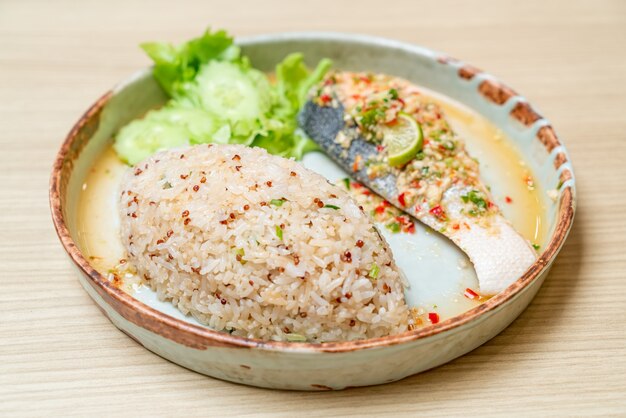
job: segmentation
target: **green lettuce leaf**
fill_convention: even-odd
[[[233,39],[223,30],[213,32],[209,29],[201,36],[176,47],[168,43],[150,42],[139,45],[154,62],[153,76],[170,96],[174,97],[184,93],[185,83],[193,80],[203,64],[213,60],[233,61],[240,57],[239,48],[233,45]]]
[[[298,111],[306,100],[307,95],[312,86],[321,81],[332,65],[332,61],[328,59],[322,59],[317,65],[313,72],[308,69],[304,62],[304,57],[302,53],[292,53],[276,66],[276,71],[277,87],[279,95],[290,104],[292,110]]]
[[[233,39],[223,31],[212,32],[208,29],[203,35],[179,46],[163,43],[146,43],[141,46],[154,62],[153,76],[171,98],[163,108],[149,112],[143,119],[134,121],[120,130],[116,137],[115,149],[124,161],[134,164],[162,149],[189,144],[208,143],[235,143],[262,147],[272,154],[299,159],[307,152],[317,149],[317,145],[298,129],[297,114],[306,100],[309,90],[322,79],[331,66],[331,60],[322,59],[312,72],[306,65],[302,53],[291,53],[275,67],[276,82],[271,84],[267,75],[251,66],[247,57],[241,56],[239,48],[233,44]]]
[[[265,147],[271,153],[287,157],[293,157],[300,160],[305,153],[318,149],[317,145],[304,134],[297,129],[297,114],[305,102],[309,91],[315,84],[319,83],[332,66],[332,62],[328,59],[322,59],[313,71],[310,71],[304,62],[304,57],[302,53],[292,53],[276,65],[275,105],[272,111],[272,117],[276,119],[276,125],[282,127],[270,131],[266,138],[257,138],[253,145]]]

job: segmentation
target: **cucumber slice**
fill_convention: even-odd
[[[192,144],[213,142],[213,136],[218,129],[220,125],[209,112],[200,109],[186,108],[173,106],[164,108],[160,110],[152,112],[147,116],[147,119],[157,122],[185,127],[188,133],[189,140]]]
[[[155,121],[148,118],[143,119],[134,121],[124,127],[118,134],[115,141],[114,148],[120,157],[130,165],[134,165],[158,151],[170,148],[183,146],[189,144],[189,134],[184,126],[176,125]]]
[[[191,93],[197,96],[202,107],[220,119],[235,123],[243,121],[253,121],[261,117],[268,111],[271,104],[271,92],[269,84],[265,76],[257,70],[251,69],[243,69],[234,63],[213,61],[203,67],[197,76]]]

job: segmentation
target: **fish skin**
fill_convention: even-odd
[[[500,213],[491,215],[491,222],[488,229],[475,218],[462,215],[460,211],[460,195],[466,191],[451,186],[444,194],[442,201],[448,209],[448,217],[451,221],[461,223],[465,227],[455,230],[448,228],[443,233],[467,254],[474,266],[478,278],[480,293],[484,296],[498,294],[523,275],[536,259],[536,253],[530,245]],[[299,123],[304,132],[356,180],[365,185],[387,200],[396,207],[437,231],[439,231],[444,224],[428,213],[420,215],[402,206],[397,199],[396,175],[390,174],[372,179],[367,174],[367,166],[354,171],[353,166],[359,154],[365,162],[370,157],[378,154],[376,146],[358,135],[351,141],[349,148],[345,148],[334,139],[341,130],[354,128],[346,128],[344,120],[344,109],[340,102],[336,107],[328,106],[320,106],[308,100],[299,114]]]
[[[334,141],[338,133],[345,128],[344,115],[344,107],[339,102],[337,107],[325,106],[319,106],[311,101],[307,101],[303,107],[298,118],[300,126],[307,135],[314,141],[336,162],[350,174],[352,178],[366,185],[371,189],[388,200],[398,194],[396,183],[397,177],[392,174],[370,179],[365,166],[355,171],[353,166],[359,154],[364,161],[378,154],[375,144],[370,143],[359,136],[352,140],[348,149]]]

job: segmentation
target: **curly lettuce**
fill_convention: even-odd
[[[249,61],[224,31],[212,32],[208,30],[201,37],[193,39],[177,47],[167,43],[147,43],[140,45],[154,62],[153,77],[171,98],[163,108],[149,112],[143,119],[136,120],[121,129],[116,137],[114,147],[120,158],[130,164],[135,164],[160,150],[183,145],[203,143],[234,143],[263,147],[273,154],[300,159],[307,152],[316,149],[316,145],[298,129],[297,114],[304,103],[309,90],[322,79],[331,66],[331,60],[322,59],[312,72],[305,64],[303,55],[299,53],[290,54],[275,67],[275,83],[271,83],[267,75],[251,66]]]

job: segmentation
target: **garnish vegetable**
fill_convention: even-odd
[[[207,30],[203,35],[178,46],[156,42],[141,44],[142,48],[154,62],[153,76],[170,98],[162,108],[148,112],[145,117],[131,122],[120,130],[115,139],[114,147],[121,159],[130,164],[135,164],[160,150],[192,144],[209,143],[234,143],[263,147],[273,154],[300,159],[304,153],[316,149],[316,145],[297,129],[296,116],[312,86],[319,82],[330,68],[331,61],[322,59],[312,71],[305,66],[303,55],[299,53],[290,54],[276,66],[276,81],[272,84],[266,74],[254,68],[226,32]]]

